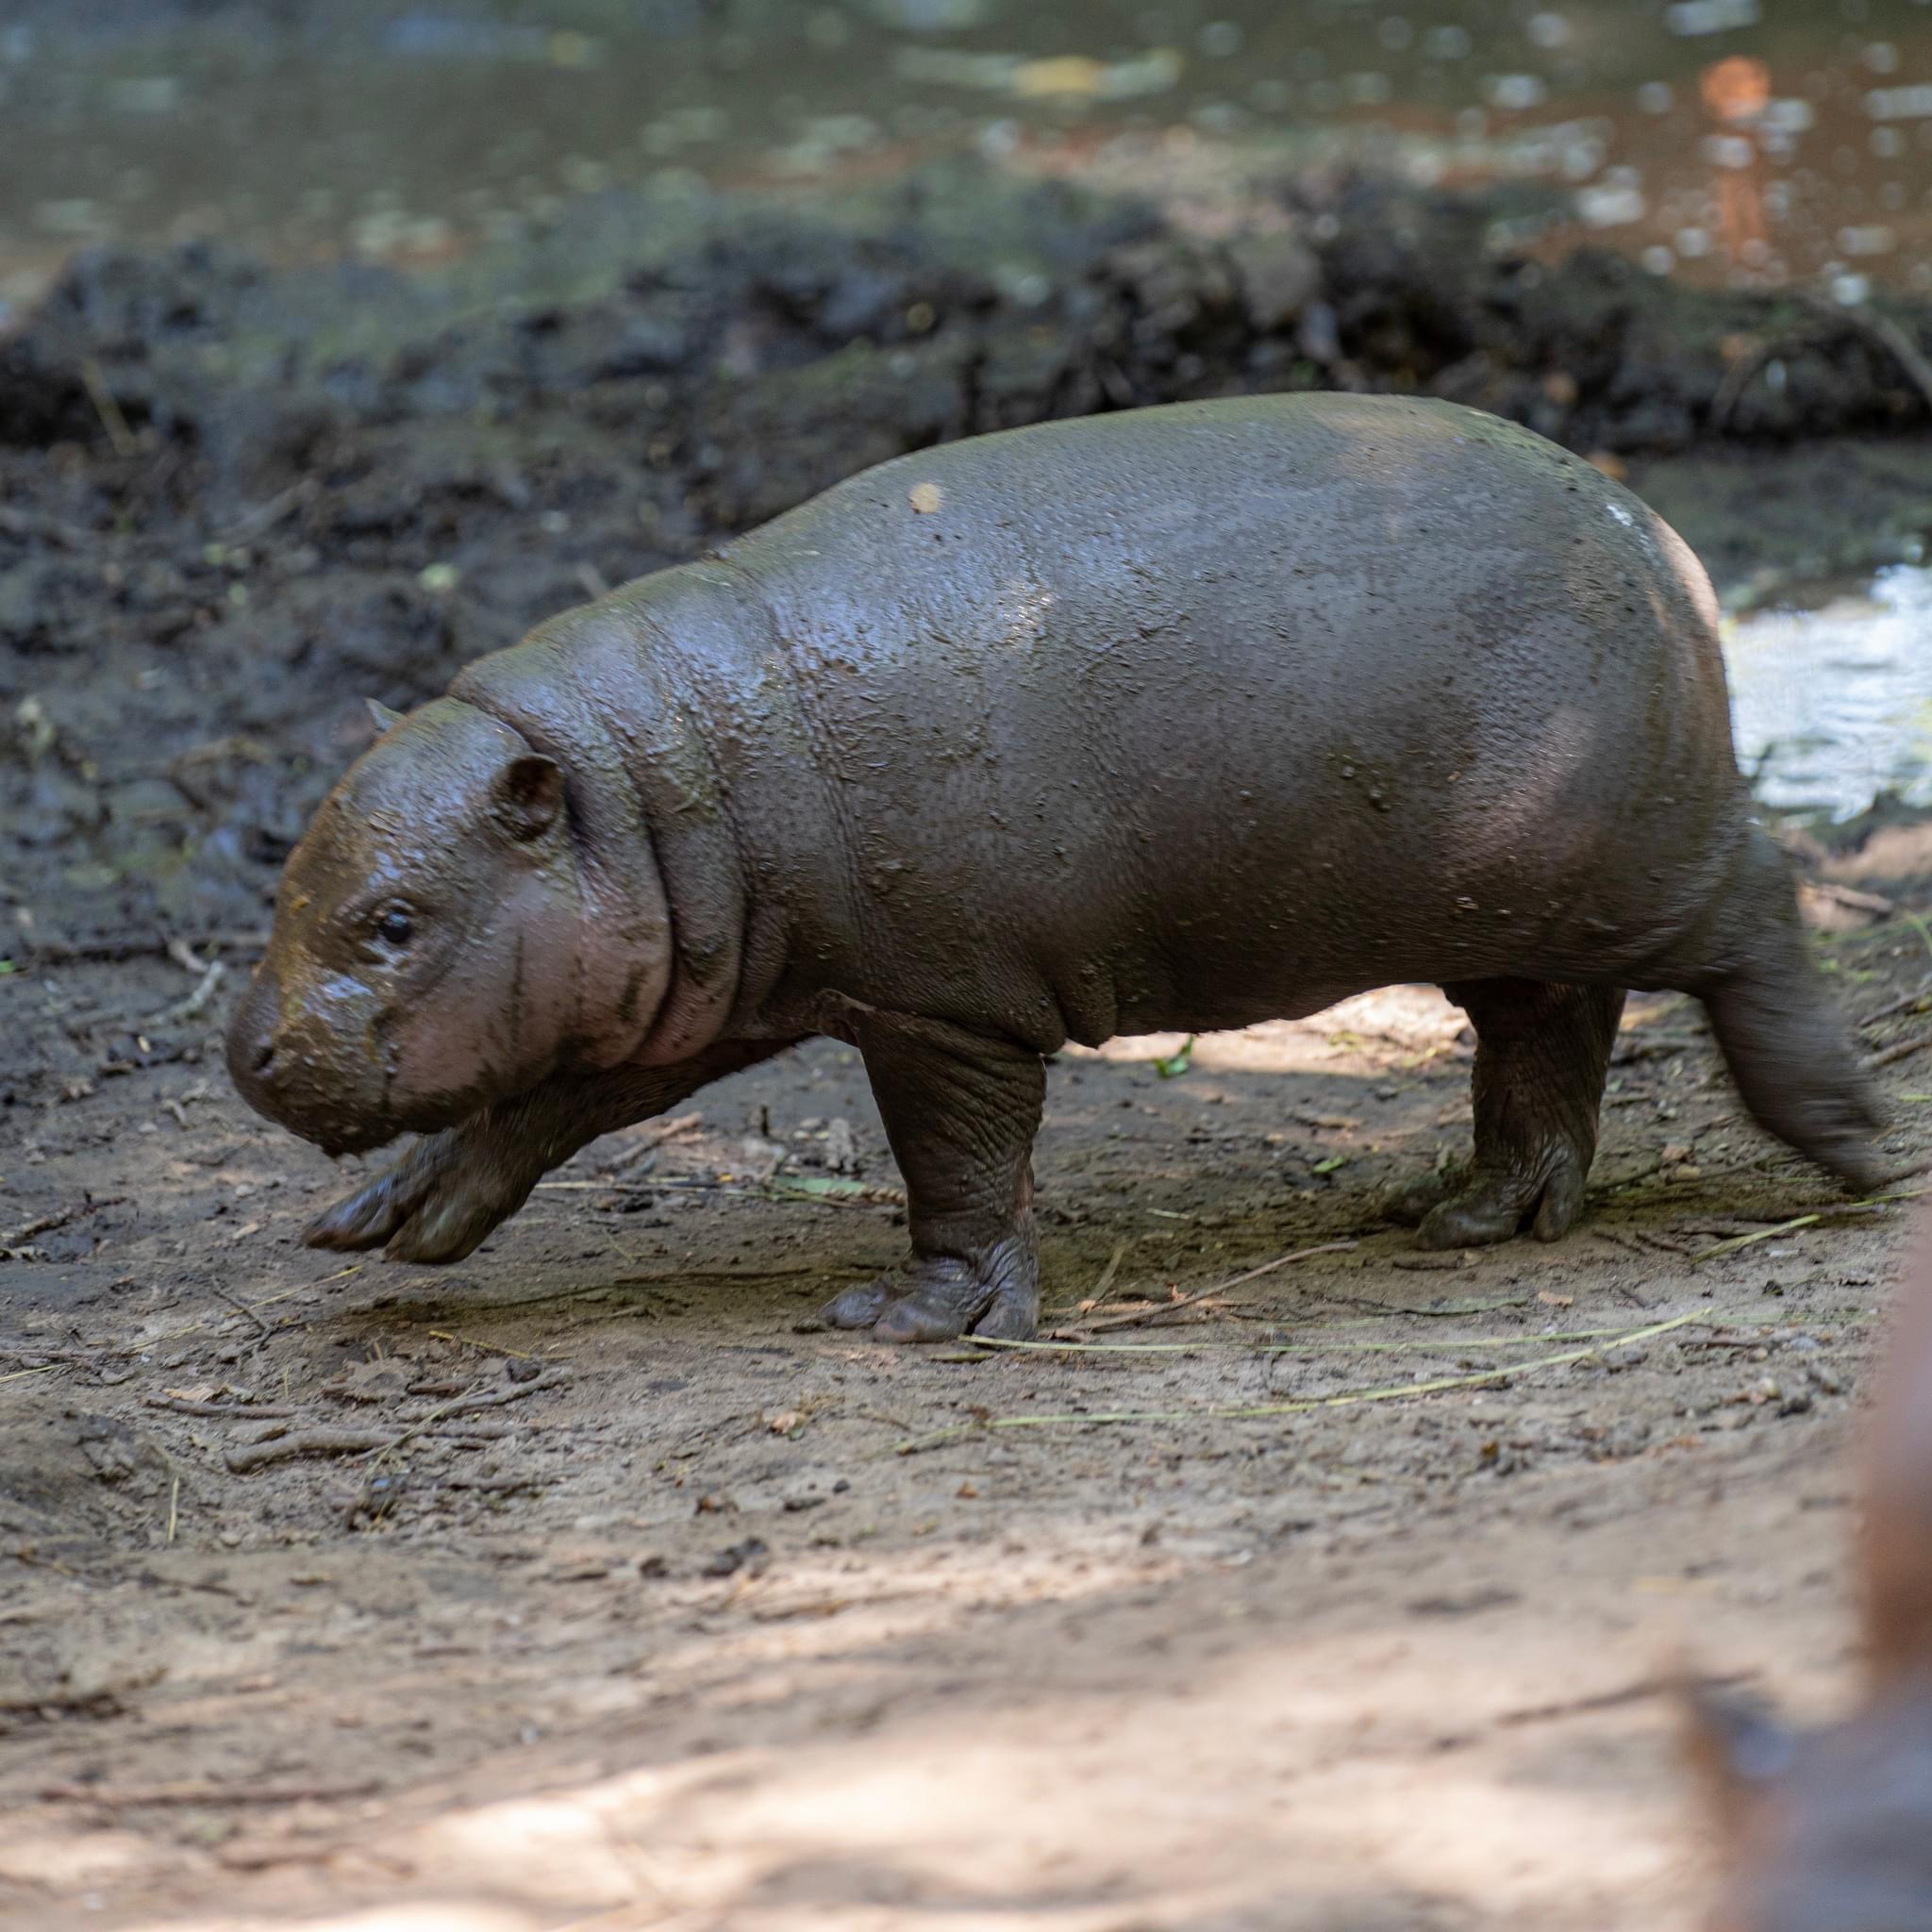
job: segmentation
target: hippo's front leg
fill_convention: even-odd
[[[1045,1075],[1039,1053],[942,1024],[869,1013],[858,1027],[858,1040],[894,1157],[907,1182],[913,1258],[899,1274],[838,1296],[824,1311],[826,1322],[844,1328],[870,1328],[881,1341],[940,1341],[972,1332],[1020,1341],[1035,1335],[1039,1313],[1039,1263],[1033,1217],[1030,1153],[1043,1107]]]
[[[427,1263],[460,1260],[521,1207],[541,1177],[600,1135],[658,1115],[718,1078],[773,1056],[794,1041],[722,1042],[683,1062],[665,1067],[624,1068],[584,1075],[554,1075],[525,1093],[484,1109],[457,1126],[427,1137],[377,1177],[319,1216],[304,1233],[308,1246],[360,1251],[385,1244],[391,1259]]]

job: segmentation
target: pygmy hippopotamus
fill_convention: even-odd
[[[1861,1710],[1843,1724],[1811,1737],[1794,1737],[1760,1707],[1728,1695],[1704,1695],[1696,1701],[1693,1742],[1715,1796],[1726,1871],[1716,1932],[1932,1932],[1932,1239],[1926,1239],[1904,1285],[1900,1312],[1867,1441],[1860,1563],[1868,1678]]]
[[[310,1242],[429,1262],[465,1256],[579,1146],[813,1034],[858,1047],[908,1190],[912,1256],[900,1274],[832,1302],[828,1321],[899,1341],[1032,1334],[1040,1300],[1029,1153],[1041,1114],[1046,1055],[1123,1033],[1237,1028],[1396,982],[1440,982],[1474,1024],[1474,1166],[1426,1216],[1420,1239],[1441,1248],[1564,1233],[1579,1212],[1624,990],[1681,989],[1702,1000],[1746,1104],[1761,1124],[1847,1183],[1874,1179],[1874,1112],[1807,954],[1788,874],[1736,771],[1712,590],[1687,545],[1635,496],[1552,443],[1485,414],[1433,402],[1314,394],[1201,402],[1039,425],[958,442],[878,465],[702,560],[655,574],[547,623],[385,731],[327,798],[287,866],[269,946],[229,1037],[233,1077],[253,1106],[330,1151],[371,1149],[408,1130],[431,1137],[308,1229]]]

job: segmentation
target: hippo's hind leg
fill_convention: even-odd
[[[1444,991],[1468,1013],[1478,1037],[1474,1077],[1474,1164],[1462,1190],[1431,1209],[1422,1222],[1418,1240],[1428,1248],[1470,1247],[1510,1240],[1530,1221],[1539,1239],[1554,1241],[1568,1230],[1580,1209],[1597,1139],[1599,1112],[1607,1064],[1624,997],[1622,991],[1506,978],[1445,985]]]
[[[913,1258],[900,1273],[838,1296],[823,1312],[832,1326],[871,1329],[881,1341],[939,1341],[971,1331],[1009,1340],[1031,1339],[1039,1313],[1039,1266],[1032,1208],[1031,1149],[1044,1101],[1045,1072],[1039,1053],[937,1023],[868,1013],[858,1029],[859,1044],[890,1142],[907,1184]]]
[[[1669,982],[1701,998],[1730,1072],[1749,1111],[1760,1126],[1853,1188],[1866,1190],[1882,1184],[1886,1170],[1873,1140],[1885,1122],[1830,1001],[1805,938],[1787,865],[1768,835],[1754,828],[1750,866],[1719,922],[1717,964],[1675,976]]]

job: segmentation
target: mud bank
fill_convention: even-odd
[[[1633,475],[1739,587],[1802,553],[1817,568],[1909,556],[1932,525],[1924,372],[1932,311],[1829,313],[1797,299],[1686,290],[1607,255],[1542,262],[1510,242],[1520,208],[1334,179],[1284,181],[1228,240],[1184,233],[1144,207],[949,167],[806,214],[767,198],[614,194],[584,203],[544,239],[424,279],[364,267],[273,271],[213,248],[83,255],[0,348],[1,889],[15,954],[257,929],[277,867],[323,790],[365,741],[364,693],[405,707],[440,691],[458,665],[616,582],[688,558],[869,463],[951,438],[1063,415],[1244,391],[1332,387],[1430,392],[1500,411]],[[1780,495],[1773,456],[1796,476]]]

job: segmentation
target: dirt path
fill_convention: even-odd
[[[1695,1924],[1697,1821],[1652,1683],[1676,1645],[1824,1708],[1849,1686],[1847,1432],[1903,1225],[1899,1209],[1842,1214],[1699,1261],[1712,1245],[1834,1203],[1742,1122],[1692,1007],[1632,1003],[1587,1228],[1553,1250],[1524,1243],[1443,1266],[1376,1218],[1374,1191],[1466,1137],[1467,1038],[1434,994],[1377,994],[1313,1021],[1203,1041],[1185,1074],[1162,1078],[1144,1041],[1058,1062],[1041,1154],[1048,1306],[1096,1341],[1166,1352],[891,1350],[809,1328],[818,1303],[897,1252],[892,1172],[854,1056],[826,1042],[703,1094],[679,1131],[598,1142],[478,1256],[452,1272],[343,1264],[295,1244],[302,1220],[345,1177],[240,1109],[209,1048],[228,987],[196,1014],[143,1029],[199,983],[175,964],[44,964],[6,994],[46,1105],[9,1111],[0,1175],[0,1905],[8,1927],[402,1925],[497,1932],[559,1927],[1409,1927],[1676,1928]],[[1821,942],[1874,1047],[1918,1038],[1924,946],[1898,921]],[[360,1454],[277,1456],[311,1430],[355,1431]],[[1182,1307],[1162,1307],[1297,1251],[1344,1242]],[[1891,1142],[1904,1158],[1932,1139],[1908,1101]],[[1895,1094],[1927,1078],[1909,1055],[1882,1072]]]

